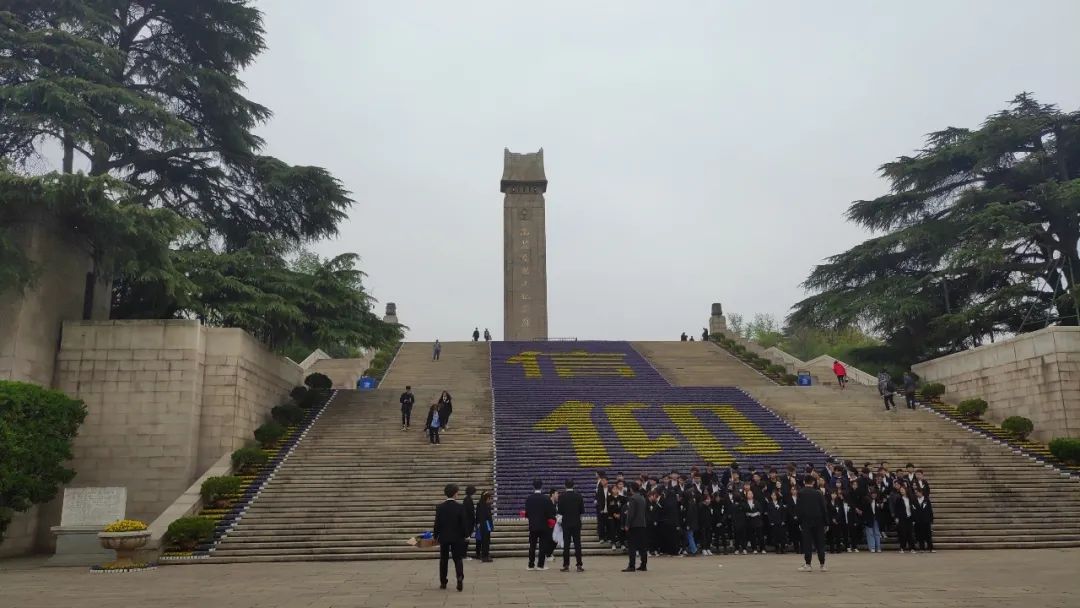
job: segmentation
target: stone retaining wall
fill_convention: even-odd
[[[183,493],[213,462],[252,439],[252,431],[268,418],[270,409],[284,401],[291,387],[302,383],[303,373],[298,365],[274,354],[241,329],[203,327],[195,320],[66,321],[57,359],[54,387],[87,403],[88,416],[75,441],[73,467],[78,473],[71,486],[127,486],[128,494],[127,516],[150,522]],[[37,547],[45,550],[53,544],[49,527],[59,524],[58,500],[38,508]]]
[[[1042,330],[1020,335],[1007,340],[939,358],[912,366],[914,371],[927,381],[944,383],[946,387],[945,399],[954,402],[976,397],[985,399],[990,406],[985,418],[998,424],[1007,416],[1018,415],[1030,418],[1035,426],[1033,438],[1043,441],[1062,436],[1080,436],[1080,327],[1049,327]]]

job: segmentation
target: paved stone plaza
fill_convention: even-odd
[[[72,608],[117,605],[162,608],[182,607],[245,608],[317,608],[375,606],[525,606],[534,607],[579,606],[584,608],[660,606],[674,608],[697,605],[862,607],[866,606],[945,607],[1080,606],[1080,549],[1055,550],[975,551],[943,552],[931,555],[867,554],[830,556],[830,572],[796,572],[800,559],[790,555],[650,560],[650,572],[629,574],[619,572],[626,562],[618,557],[593,558],[586,562],[587,573],[528,572],[522,559],[502,559],[491,565],[466,562],[466,591],[438,591],[435,561],[294,563],[176,566],[135,574],[92,574],[83,569],[40,568],[41,560],[0,562],[0,605],[4,608]]]

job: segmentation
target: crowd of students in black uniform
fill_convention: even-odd
[[[824,497],[827,514],[826,544],[831,552],[858,552],[860,547],[879,553],[886,534],[895,532],[901,552],[933,551],[933,513],[930,485],[921,471],[910,464],[894,473],[884,461],[874,468],[868,462],[859,469],[849,460],[842,464],[827,462],[823,471],[808,463],[800,473],[793,462],[779,471],[775,469],[742,471],[736,462],[719,472],[709,465],[703,471],[694,466],[687,476],[674,471],[660,478],[642,474],[636,481],[648,500],[647,520],[649,556],[676,555],[748,554],[801,552],[802,535],[798,513],[798,494],[808,476]],[[627,481],[620,472],[612,482],[603,471],[598,471],[595,493],[598,537],[617,551],[626,547],[625,527],[621,524],[628,502]]]

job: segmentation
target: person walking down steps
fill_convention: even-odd
[[[485,342],[490,342],[492,338],[491,334],[489,330],[490,329],[485,328],[484,333],[484,338]]]
[[[433,403],[430,407],[425,426],[425,430],[428,432],[429,439],[429,443],[434,444],[440,444],[440,438],[439,434],[441,421],[440,418],[439,403]]]
[[[441,348],[441,344],[437,338],[433,346],[433,361],[438,361],[440,358]]]
[[[478,329],[478,327],[477,327],[473,329],[475,330],[472,334],[473,342],[478,342],[480,337],[480,333]]]
[[[448,430],[448,425],[453,409],[451,394],[444,390],[441,394],[438,403],[442,430]]]
[[[408,431],[410,424],[412,408],[415,402],[415,398],[411,390],[411,386],[406,386],[405,391],[400,397],[401,412],[402,420],[402,431]]]

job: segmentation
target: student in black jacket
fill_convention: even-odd
[[[573,543],[577,570],[583,572],[581,545],[581,533],[582,517],[585,511],[584,501],[580,494],[575,491],[573,479],[566,479],[565,484],[565,489],[560,496],[556,508],[557,514],[562,515],[563,543],[563,563],[561,571],[565,572],[569,571],[570,555],[570,547]]]
[[[451,555],[454,562],[458,592],[462,591],[464,578],[463,567],[463,559],[465,555],[465,541],[468,531],[466,524],[464,509],[455,499],[458,492],[458,486],[454,484],[448,484],[444,489],[446,500],[437,506],[435,520],[433,527],[433,537],[440,545],[439,573],[440,577],[440,588],[445,589],[448,582],[448,561]]]
[[[702,555],[708,556],[712,555],[713,537],[714,524],[713,523],[713,513],[712,496],[707,492],[702,495],[701,501],[698,506],[699,532],[698,542],[700,551]]]
[[[887,517],[887,510],[883,501],[876,489],[872,489],[857,509],[856,512],[863,527],[868,550],[872,553],[881,553],[882,524]]]
[[[597,534],[599,542],[610,542],[609,522],[608,489],[608,482],[606,476],[601,472],[597,472],[597,485],[595,490],[594,503],[597,525]]]
[[[685,534],[685,540],[686,554],[690,556],[697,555],[699,551],[696,540],[696,535],[699,529],[698,505],[696,495],[692,488],[688,488],[682,495],[683,527]]]
[[[768,522],[769,536],[770,543],[773,545],[776,553],[781,554],[785,553],[787,541],[787,535],[786,509],[783,501],[781,500],[779,490],[774,490],[771,495],[765,506],[766,516]]]
[[[935,552],[933,547],[932,530],[934,514],[932,505],[928,496],[927,497],[921,489],[915,488],[915,498],[913,503],[914,513],[913,519],[914,527],[914,535],[920,551],[926,551]]]
[[[729,498],[731,507],[734,543],[733,547],[736,554],[747,554],[747,541],[749,530],[748,511],[745,498],[733,493]]]
[[[891,514],[897,529],[901,554],[907,551],[915,551],[913,536],[914,508],[911,498],[908,496],[906,487],[897,482],[897,491],[893,497],[891,508]]]
[[[915,479],[912,485],[914,490],[921,490],[923,494],[928,499],[931,491],[929,482],[924,477],[923,471],[920,469],[915,471]]]
[[[476,558],[485,563],[490,563],[493,561],[490,555],[491,536],[493,529],[493,513],[492,509],[493,501],[493,495],[489,492],[483,492],[480,497],[476,510],[476,527],[477,533]]]
[[[677,555],[681,544],[679,536],[681,514],[677,491],[668,486],[667,490],[661,494],[661,519],[662,551],[669,555]]]
[[[710,551],[719,551],[725,555],[730,551],[731,529],[730,514],[728,510],[729,505],[725,499],[726,494],[721,494],[721,492],[715,492],[712,497],[712,513],[713,533],[712,537],[713,547]]]
[[[841,552],[846,550],[850,551],[847,538],[848,524],[843,497],[839,491],[833,490],[830,495],[827,505],[830,523],[828,533],[828,539],[830,548],[830,552],[835,553]]]
[[[662,507],[659,500],[659,492],[655,489],[650,489],[646,495],[647,505],[646,516],[647,532],[649,545],[649,549],[648,553],[650,557],[655,557],[662,551],[663,541],[660,525],[662,514]]]
[[[623,524],[623,512],[626,507],[627,501],[627,497],[620,494],[618,484],[609,487],[608,503],[608,526],[610,533],[610,540],[613,550],[623,549],[625,540],[625,532]]]
[[[785,500],[785,509],[787,533],[795,552],[801,552],[801,545],[802,533],[799,525],[798,512],[798,502],[799,488],[796,486],[792,486]]]
[[[748,519],[750,542],[752,551],[756,554],[762,554],[766,553],[764,534],[765,519],[764,510],[764,502],[758,501],[752,489],[746,493],[746,515]]]

